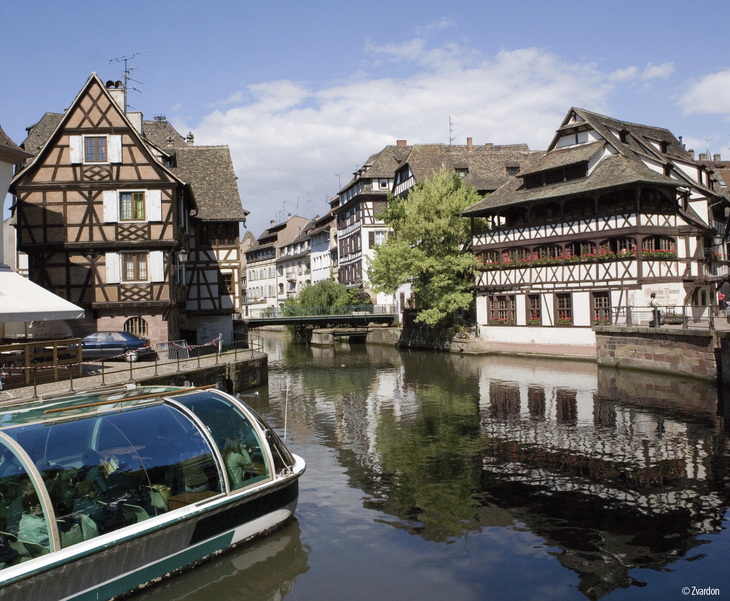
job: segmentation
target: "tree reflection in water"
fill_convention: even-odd
[[[434,353],[402,353],[381,347],[366,347],[346,356],[327,349],[312,352],[304,366],[281,366],[290,385],[311,397],[289,409],[289,422],[320,431],[339,451],[354,486],[366,492],[365,507],[386,514],[378,520],[435,542],[447,542],[492,526],[529,530],[554,548],[559,563],[579,574],[581,592],[590,599],[599,599],[615,589],[642,584],[629,575],[637,567],[663,571],[680,558],[688,558],[703,541],[698,537],[718,531],[729,500],[724,479],[727,474],[727,438],[717,413],[718,393],[715,385],[648,374],[601,369],[594,365],[496,357],[467,359]],[[348,369],[336,369],[344,359]]]

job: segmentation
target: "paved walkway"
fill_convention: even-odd
[[[175,360],[158,361],[157,368],[154,361],[140,361],[131,364],[121,361],[108,361],[104,363],[103,376],[100,362],[84,364],[84,377],[73,377],[73,389],[77,392],[105,386],[111,386],[140,381],[157,376],[170,375],[180,373],[193,372],[199,368],[237,361],[242,361],[252,358],[257,359],[265,357],[264,353],[246,350],[228,351],[219,356],[210,354],[179,361]],[[66,380],[36,384],[37,396],[41,398],[66,393],[72,394],[70,380]],[[34,386],[23,387],[0,391],[0,406],[16,399],[31,399],[34,395]],[[130,375],[130,364],[133,369]]]

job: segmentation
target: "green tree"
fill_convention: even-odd
[[[367,271],[374,291],[393,294],[401,284],[410,284],[415,295],[419,311],[416,321],[428,325],[447,324],[457,310],[470,308],[473,298],[473,276],[478,263],[472,253],[465,249],[471,237],[469,221],[461,216],[463,210],[482,199],[473,187],[465,183],[458,174],[444,169],[429,181],[419,182],[403,200],[389,195],[389,207],[379,215],[394,232],[377,250]]]

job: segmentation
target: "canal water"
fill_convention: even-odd
[[[205,563],[193,571],[136,595],[135,601],[188,600],[382,600],[679,599],[699,590],[730,597],[730,535],[726,529],[730,499],[730,443],[716,387],[695,381],[601,368],[589,363],[502,357],[475,357],[423,352],[401,352],[389,347],[356,345],[319,350],[287,341],[283,335],[266,334],[264,347],[269,356],[269,384],[252,404],[309,464],[300,484],[300,498],[295,520],[274,535]]]

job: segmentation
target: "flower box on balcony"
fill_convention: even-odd
[[[616,258],[616,254],[612,252],[607,252],[609,253],[600,253],[596,255],[596,259],[599,261],[608,261],[615,260]]]
[[[488,325],[505,326],[511,326],[516,325],[516,319],[506,319],[498,318],[496,319],[489,319]]]
[[[562,257],[555,257],[553,258],[547,258],[535,259],[532,264],[538,266],[551,265],[556,265],[561,264],[563,260]]]
[[[540,326],[541,324],[541,320],[538,318],[531,318],[533,319],[529,319],[527,323],[531,326]]]
[[[572,318],[559,318],[557,321],[557,325],[562,326],[569,326],[573,325]]]
[[[648,260],[659,259],[676,259],[677,257],[676,251],[672,251],[654,250],[655,251],[648,250],[644,250],[642,253],[643,257]]]

